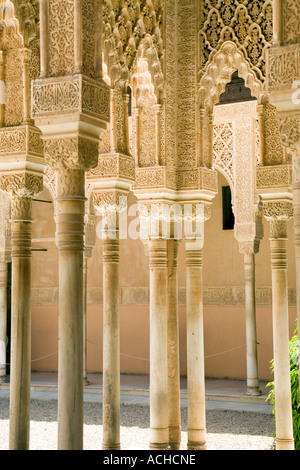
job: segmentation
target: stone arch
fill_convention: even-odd
[[[199,95],[199,104],[201,109],[208,109],[212,111],[214,106],[218,101],[219,97],[225,90],[226,85],[231,79],[232,74],[237,71],[240,77],[244,79],[246,87],[250,88],[252,95],[256,97],[259,105],[261,103],[263,95],[263,84],[257,77],[250,64],[245,58],[243,54],[238,48],[234,42],[227,41],[222,44],[219,50],[211,54],[211,57],[205,68],[198,87]]]

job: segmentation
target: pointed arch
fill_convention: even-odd
[[[212,111],[213,107],[218,101],[221,94],[224,93],[226,85],[231,79],[233,73],[237,71],[240,77],[244,79],[246,87],[250,88],[253,97],[255,95],[260,105],[263,95],[263,84],[258,78],[256,74],[252,69],[251,64],[246,59],[235,43],[231,41],[227,41],[222,44],[219,50],[211,54],[210,59],[205,68],[202,76],[200,80],[198,89],[199,93],[199,104],[201,109],[207,108]]]

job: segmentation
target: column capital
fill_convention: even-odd
[[[26,198],[32,198],[39,194],[43,189],[43,175],[35,174],[28,172],[21,171],[19,172],[0,173],[0,186],[1,190],[5,192],[9,197]]]
[[[292,200],[285,200],[281,200],[265,201],[263,207],[263,213],[264,217],[268,220],[281,221],[287,221],[293,218],[293,207]]]
[[[254,255],[258,253],[259,251],[260,239],[258,240],[251,240],[247,241],[239,242],[239,250],[240,254],[247,255]]]
[[[287,222],[293,217],[294,213],[292,201],[288,200],[278,200],[276,201],[270,201],[264,202],[264,206],[263,210],[265,218],[270,221],[270,238],[273,239],[287,238]]]
[[[103,215],[106,215],[112,212],[115,213],[119,213],[127,209],[127,204],[128,192],[116,189],[97,189],[95,188],[92,195],[93,199],[93,205],[97,212]]]
[[[56,137],[48,138],[44,138],[44,152],[45,160],[50,167],[57,171],[74,170],[80,170],[87,171],[96,166],[98,162],[98,142],[93,140],[78,136],[74,137],[60,137],[59,135]]]

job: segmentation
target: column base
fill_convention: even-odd
[[[207,450],[207,443],[205,442],[196,442],[188,441],[187,445],[187,449],[190,450]]]
[[[102,446],[102,450],[121,450],[121,445],[119,444],[115,444],[109,445],[103,444]]]
[[[246,395],[249,396],[260,396],[262,393],[260,389],[258,388],[260,387],[247,387]]]
[[[294,450],[294,439],[282,439],[276,438],[275,443],[276,441],[276,450]]]
[[[169,445],[170,450],[180,450],[181,448],[181,443],[179,442],[170,442]]]
[[[170,449],[175,450],[180,450],[181,446],[181,427],[179,426],[169,426],[169,443]]]
[[[7,377],[5,376],[1,376],[0,379],[0,384],[3,384],[8,383]]]
[[[149,447],[151,451],[152,450],[168,450],[169,448],[169,443],[150,443]]]

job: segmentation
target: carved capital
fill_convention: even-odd
[[[293,206],[291,201],[265,201],[263,207],[263,211],[264,217],[268,220],[273,221],[271,220],[278,221],[283,221],[287,222],[289,220],[293,217]]]
[[[293,205],[291,201],[269,201],[264,203],[264,215],[266,219],[270,221],[270,238],[273,239],[287,238],[287,223],[293,216]]]
[[[100,154],[97,166],[90,171],[87,175],[88,180],[93,181],[116,179],[125,181],[131,183],[135,180],[135,160],[130,156],[117,153],[115,154]]]
[[[244,255],[248,255],[257,254],[259,251],[260,240],[255,240],[251,241],[239,242],[239,252]]]
[[[118,213],[123,211],[127,209],[127,193],[117,190],[112,190],[106,189],[108,190],[95,190],[93,193],[93,206],[100,214],[104,215],[110,212]]]
[[[86,171],[97,166],[98,158],[98,143],[92,140],[80,137],[61,137],[57,138],[45,139],[44,144],[44,153],[45,159],[49,166],[56,170],[82,170]]]
[[[24,197],[31,198],[39,194],[43,189],[43,177],[39,175],[29,173],[20,172],[22,173],[4,173],[0,174],[0,188],[7,194],[11,197]]]

